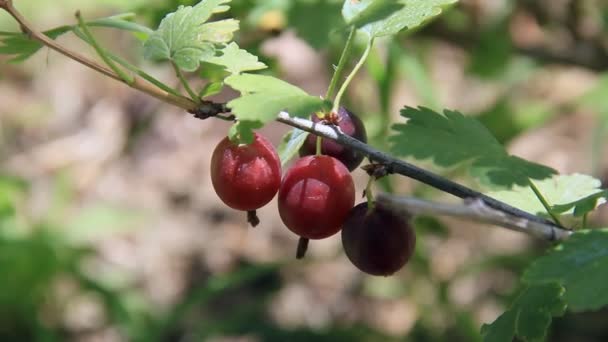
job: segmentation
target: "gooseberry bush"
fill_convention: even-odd
[[[228,207],[247,212],[251,225],[259,224],[255,211],[267,204],[278,194],[278,213],[287,229],[300,238],[299,258],[303,256],[308,240],[329,238],[340,232],[344,252],[355,267],[371,275],[388,276],[400,270],[414,255],[416,240],[414,214],[420,207],[404,207],[390,197],[374,195],[374,185],[378,179],[406,176],[466,200],[461,208],[468,209],[473,202],[482,205],[489,221],[555,242],[544,255],[530,262],[521,279],[520,290],[506,311],[495,320],[480,329],[486,341],[543,340],[553,318],[570,310],[574,312],[597,310],[608,305],[608,229],[589,229],[586,217],[608,198],[608,192],[599,188],[599,181],[587,175],[559,175],[555,170],[509,154],[488,129],[475,119],[454,110],[437,111],[429,108],[404,106],[399,113],[403,120],[393,125],[385,145],[369,146],[365,126],[354,108],[346,108],[342,101],[347,89],[376,47],[399,33],[412,32],[449,10],[459,0],[397,0],[294,1],[292,5],[304,13],[324,10],[316,31],[313,22],[294,21],[295,32],[314,47],[323,48],[330,34],[343,40],[343,49],[326,94],[311,94],[265,71],[267,65],[255,54],[240,47],[235,40],[240,21],[228,16],[231,0],[203,0],[192,6],[181,6],[165,16],[156,30],[137,24],[131,14],[88,20],[77,14],[78,23],[40,32],[20,14],[11,0],[0,0],[0,7],[18,21],[23,32],[2,32],[0,53],[12,55],[14,61],[24,61],[44,45],[128,86],[183,109],[198,119],[233,121],[225,139],[218,142],[212,155],[210,175],[217,195]],[[144,57],[150,61],[169,64],[175,71],[180,88],[166,84],[101,46],[92,33],[93,27],[105,27],[132,32],[142,43]],[[469,188],[397,158],[429,162],[446,169],[465,167],[479,189]],[[56,38],[70,31],[92,47],[104,63],[99,63],[56,42]],[[258,130],[274,120],[293,127],[276,149]],[[369,175],[368,187],[357,190],[350,173],[361,165],[366,156],[369,162],[362,167]],[[226,103],[218,103],[209,99],[228,87],[241,94]],[[199,90],[189,80],[198,73],[207,83]],[[364,192],[365,198],[355,206],[359,192]],[[383,189],[391,193],[390,182],[384,182]],[[493,220],[497,216],[511,220]]]

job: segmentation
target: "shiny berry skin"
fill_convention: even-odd
[[[281,180],[281,167],[279,158],[275,149],[271,143],[261,135],[254,133],[254,140],[250,145],[232,143],[227,137],[219,143],[212,154],[211,165],[211,176],[213,187],[220,198],[225,204],[234,209],[248,211],[257,209],[268,203],[275,195],[279,188]]]
[[[307,156],[297,160],[284,176],[279,190],[278,205],[279,214],[284,224],[292,231],[302,237],[309,239],[322,239],[333,235],[339,231],[349,211],[354,206],[355,194],[355,187],[351,176],[347,168],[338,160],[332,157],[324,155],[320,156]]]
[[[400,270],[409,260],[415,250],[415,233],[407,219],[377,205],[369,213],[367,202],[356,205],[350,212],[344,223],[341,235],[343,247],[348,258],[357,268],[366,273],[378,276],[388,276]]]
[[[333,124],[337,124],[343,133],[359,140],[363,142],[367,142],[367,137],[365,128],[361,120],[353,113],[349,111],[344,107],[340,107],[337,114],[329,114],[327,119],[321,119],[314,113],[310,119],[315,123],[324,122]],[[364,158],[364,155],[328,139],[322,139],[322,154],[331,156],[339,160],[351,171],[357,168],[361,163]],[[301,156],[312,155],[316,153],[316,144],[317,136],[310,134],[301,148],[299,152]]]

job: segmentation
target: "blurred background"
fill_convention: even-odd
[[[445,218],[420,217],[415,220],[417,235],[416,255],[403,270],[388,278],[367,276],[351,265],[342,251],[339,235],[312,243],[305,260],[294,260],[297,238],[282,225],[274,201],[258,212],[262,223],[254,229],[248,227],[244,215],[223,205],[210,186],[209,163],[212,149],[226,134],[229,125],[219,120],[200,120],[98,74],[46,48],[21,64],[9,63],[10,56],[0,56],[0,341],[478,341],[480,324],[492,322],[503,311],[518,289],[521,270],[550,245],[504,229]],[[480,119],[513,154],[554,167],[562,173],[587,173],[604,180],[608,175],[605,139],[608,117],[608,3],[602,0],[464,0],[438,20],[413,33],[379,41],[364,68],[350,88],[345,104],[365,121],[372,145],[385,150],[391,124],[399,120],[399,109],[405,105],[455,109]],[[272,73],[315,95],[323,95],[346,38],[343,32],[327,34],[341,25],[341,0],[233,0],[228,15],[242,20],[238,44],[261,57]],[[166,13],[198,1],[160,0],[15,0],[16,7],[41,30],[72,23],[77,9],[88,19],[133,11],[138,22],[155,28]],[[587,314],[568,314],[554,321],[549,341],[607,341],[606,310]],[[178,85],[169,66],[149,63],[141,59],[141,43],[128,33],[96,28],[94,32],[102,44],[168,83]],[[403,177],[393,176],[379,185],[382,189],[444,202],[454,199]],[[461,169],[442,170],[425,161],[417,164],[478,189]],[[94,52],[71,34],[60,37],[60,43],[94,57]],[[262,130],[277,145],[288,127],[273,123]],[[17,31],[17,26],[6,13],[0,13],[0,31]],[[359,193],[364,188],[367,176],[360,170],[353,172]],[[592,226],[604,226],[608,218],[600,209],[591,220]],[[223,102],[237,95],[227,89],[213,99]],[[200,87],[204,82],[194,73],[191,80]]]

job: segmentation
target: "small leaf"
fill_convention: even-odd
[[[225,83],[237,91],[241,92],[241,96],[231,101],[227,104],[235,116],[241,121],[247,121],[261,127],[268,122],[275,120],[280,111],[287,111],[290,115],[300,117],[308,117],[311,113],[330,107],[330,103],[318,97],[311,96],[299,88],[292,85],[279,79],[269,76],[249,74],[244,74],[240,75],[233,75],[225,79]],[[242,134],[247,126],[243,126],[240,130]]]
[[[0,37],[0,54],[15,55],[9,62],[17,63],[26,60],[43,47],[42,43],[35,40],[22,33],[12,33],[4,32]],[[65,33],[70,31],[73,28],[70,26],[62,26],[43,32],[48,38],[55,39]]]
[[[560,316],[564,313],[566,306],[562,300],[564,293],[564,289],[556,283],[549,283],[529,287],[523,290],[507,311],[502,314],[492,324],[484,324],[481,331],[484,341],[493,342],[511,342],[516,337],[525,341],[544,341],[553,316]]]
[[[233,124],[229,130],[228,136],[231,141],[235,143],[242,144],[251,144],[254,140],[253,130],[263,127],[258,121],[251,121],[243,120]]]
[[[384,0],[345,0],[342,12],[344,18],[347,22],[351,22],[360,27],[360,31],[367,33],[371,39],[372,38],[388,35],[393,35],[404,29],[410,30],[441,14],[444,8],[457,2],[459,0],[392,0],[388,1]],[[388,10],[392,7],[394,11],[399,5],[401,9],[393,12],[389,15]]]
[[[194,71],[199,67],[200,61],[213,55],[214,51],[214,41],[218,38],[213,36],[213,32],[221,32],[224,40],[228,30],[234,28],[232,22],[225,27],[226,23],[209,27],[204,24],[213,14],[227,10],[229,6],[220,6],[231,1],[229,0],[204,0],[193,6],[181,6],[174,12],[167,15],[161,22],[158,29],[145,41],[144,48],[144,54],[145,58],[157,61],[172,60],[177,66],[185,71]],[[213,40],[205,40],[205,38]]]
[[[210,96],[215,95],[221,92],[223,88],[223,82],[209,82],[211,83],[207,83],[199,93],[199,97],[202,98]]]
[[[281,161],[282,167],[297,154],[304,143],[309,133],[300,129],[294,128],[285,134],[278,148],[278,153]]]
[[[554,175],[552,178],[533,182],[550,205],[557,206],[559,210],[555,213],[573,215],[576,205],[570,205],[574,202],[582,201],[580,205],[587,205],[591,200],[596,206],[590,209],[593,210],[598,205],[605,202],[597,197],[597,200],[587,197],[597,195],[601,182],[591,176],[580,174],[574,174],[570,175]],[[546,214],[546,210],[529,186],[522,186],[507,190],[497,191],[488,193],[489,196],[533,214]]]
[[[556,171],[548,167],[530,162],[508,154],[504,148],[496,139],[480,122],[473,118],[465,116],[458,112],[445,110],[443,115],[423,107],[418,108],[406,107],[401,111],[401,115],[408,120],[405,124],[394,124],[393,129],[398,133],[388,138],[391,145],[391,150],[396,156],[411,157],[419,160],[430,159],[437,165],[443,167],[453,167],[466,162],[471,163],[470,174],[486,185],[505,187],[510,187],[514,185],[528,185],[528,179],[543,179],[551,176]]]
[[[579,200],[568,203],[559,205],[553,205],[552,210],[556,213],[564,213],[573,211],[573,215],[576,217],[580,217],[596,209],[600,205],[604,203],[608,197],[608,191],[604,190],[588,196],[583,198]]]
[[[219,51],[223,55],[219,56],[213,56],[205,59],[206,62],[221,65],[225,67],[227,71],[233,74],[238,74],[244,71],[250,71],[263,69],[267,67],[264,63],[258,61],[258,57],[250,53],[243,49],[240,49],[236,43],[232,42],[223,49]]]
[[[573,311],[597,310],[608,304],[608,228],[592,230],[582,230],[575,233],[568,239],[554,249],[548,254],[536,260],[524,273],[523,280],[529,284],[542,284],[552,282],[559,282],[566,290],[564,300]]]

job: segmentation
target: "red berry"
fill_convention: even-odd
[[[316,123],[323,122],[331,124],[336,124],[344,134],[346,134],[363,142],[367,142],[367,137],[364,125],[360,119],[353,113],[349,111],[344,107],[340,107],[337,113],[332,114],[328,114],[326,118],[320,118],[315,114],[312,115],[311,120]],[[341,145],[329,139],[323,139],[321,149],[322,154],[331,156],[339,160],[351,171],[357,168],[364,158],[363,154]],[[310,134],[300,149],[300,156],[312,155],[316,153],[316,144],[317,136]]]
[[[344,224],[341,235],[344,251],[351,262],[362,271],[372,275],[385,276],[391,275],[403,267],[408,261],[412,255],[415,247],[415,234],[407,219],[377,205],[369,213],[367,201],[352,208]]]
[[[285,174],[279,191],[278,206],[280,216],[285,225],[292,231],[302,237],[310,239],[320,239],[328,237],[339,231],[349,211],[354,206],[355,190],[352,178],[347,168],[335,158],[328,156],[308,156],[299,159]]]
[[[272,144],[261,135],[254,133],[254,142],[248,145],[232,143],[227,137],[218,144],[213,153],[211,163],[211,176],[214,189],[223,202],[230,207],[238,210],[251,211],[260,208],[269,202],[277,192],[281,181],[281,168],[279,158]]]

